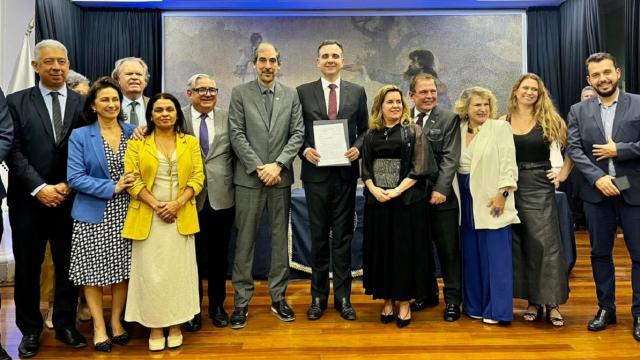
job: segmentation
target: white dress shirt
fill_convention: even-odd
[[[327,113],[328,115],[329,109],[329,98],[330,90],[329,85],[331,84],[335,84],[336,86],[335,90],[336,94],[336,108],[339,113],[340,105],[340,78],[336,79],[336,81],[335,82],[331,82],[321,77],[322,88],[324,93],[325,104]]]
[[[122,110],[126,116],[125,123],[130,123],[130,119],[131,105],[129,105],[133,102],[137,102],[138,104],[135,109],[138,119],[138,127],[146,126],[147,122],[146,121],[145,114],[146,110],[143,96],[141,96],[137,99],[133,100],[130,99],[125,96],[123,96],[122,106]]]
[[[194,106],[191,106],[191,114],[192,128],[194,132],[194,136],[200,141],[200,124],[201,120],[200,118],[202,113],[196,110]],[[205,121],[207,125],[207,129],[209,144],[210,149],[215,135],[214,121],[215,117],[213,109],[212,111],[208,112]]]
[[[413,116],[414,123],[416,123],[418,119],[418,114],[419,116],[420,112],[417,108],[418,107],[414,107],[414,111]],[[428,111],[423,119],[423,123],[422,125],[424,129],[424,127],[430,115],[431,111]]]

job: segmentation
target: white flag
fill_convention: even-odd
[[[27,28],[25,34],[21,51],[15,65],[13,76],[8,89],[8,93],[12,93],[31,87],[35,85],[35,74],[31,66],[32,59],[30,45],[30,35],[34,28],[34,20],[32,19]]]

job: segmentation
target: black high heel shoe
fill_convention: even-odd
[[[536,322],[542,319],[544,314],[544,309],[542,305],[533,304],[529,303],[527,310],[526,309],[523,315],[523,317],[524,321],[527,322],[531,323]],[[529,310],[530,307],[535,307],[536,311],[535,313]]]
[[[386,324],[391,323],[394,319],[394,314],[392,313],[387,315],[383,314],[380,314],[380,319],[381,323]]]
[[[399,308],[398,310],[398,315],[396,318],[396,323],[399,328],[403,328],[407,326],[411,323],[411,312],[410,310],[404,315],[408,318],[403,319],[401,318],[401,314]]]
[[[111,352],[112,348],[112,343],[110,339],[107,339],[107,340],[97,343],[94,344],[94,349],[95,351],[104,352]]]
[[[115,344],[125,346],[123,345],[127,345],[130,339],[130,336],[128,332],[126,330],[123,334],[117,335],[112,336],[111,341]]]

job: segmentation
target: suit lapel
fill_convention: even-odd
[[[155,134],[152,132],[150,136],[146,137],[144,141],[145,142],[144,151],[150,155],[157,160],[158,160],[157,148],[155,142]]]
[[[479,161],[482,157],[488,144],[489,144],[488,140],[491,136],[487,132],[493,132],[493,123],[490,123],[494,120],[487,120],[486,124],[483,124],[482,128],[474,140],[475,142],[473,150],[472,162],[471,167],[471,172],[472,174],[477,166]],[[465,134],[468,126],[468,122],[463,130]],[[466,138],[462,140],[466,142]]]
[[[625,115],[629,107],[628,105],[629,101],[629,97],[625,93],[621,91],[619,96],[613,123],[612,132],[612,138],[614,138],[622,123],[626,119]]]
[[[600,105],[598,99],[593,99],[595,100],[591,100],[589,105],[591,108],[592,119],[596,124],[600,131],[602,135],[602,137],[606,142],[606,137],[602,121]]]
[[[284,97],[284,90],[280,84],[276,83],[274,90],[272,113],[271,118],[269,123],[268,121],[269,129],[270,133],[277,125],[278,114],[281,109]],[[266,108],[265,111],[266,114]]]
[[[48,134],[52,142],[55,143],[55,138],[53,132],[53,128],[47,108],[39,88],[38,86],[32,88],[31,95],[31,101],[35,106],[36,111],[38,114],[46,133]]]
[[[438,119],[439,112],[437,111],[437,107],[434,107],[428,117],[428,118],[425,119],[425,123],[423,127],[423,133],[428,134],[432,127],[437,123]]]
[[[91,145],[96,157],[100,164],[105,176],[109,177],[109,172],[107,164],[106,156],[103,141],[101,136],[99,127],[98,122],[93,123],[95,124],[90,125],[89,129]]]
[[[225,119],[223,117],[219,112],[214,109],[214,135],[212,143],[210,145],[209,152],[206,157],[207,158],[212,157],[217,149],[217,148],[220,143],[220,138],[224,130],[223,128]]]
[[[63,121],[63,126],[59,140],[58,138],[58,143],[61,143],[64,138],[66,137],[69,132],[73,122],[73,118],[75,113],[75,109],[77,108],[78,104],[78,99],[72,91],[68,89],[67,92],[67,99],[65,107],[65,113]]]
[[[316,99],[317,106],[320,111],[322,115],[322,119],[328,119],[327,108],[325,100],[324,93],[321,80],[319,79],[315,84],[313,88],[314,95],[315,101]],[[341,104],[342,106],[342,101]]]
[[[267,129],[269,130],[269,120],[267,114],[263,96],[260,90],[260,87],[256,79],[250,87],[250,91],[254,92],[254,105],[257,109]],[[272,115],[275,111],[275,104],[272,110]],[[275,100],[274,98],[274,104]]]
[[[339,110],[337,115],[337,119],[340,119],[344,117],[343,114],[343,110],[348,102],[350,100],[348,99],[349,93],[349,87],[346,82],[340,80],[340,85],[339,106]]]

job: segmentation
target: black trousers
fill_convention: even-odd
[[[333,170],[326,181],[319,183],[305,182],[304,187],[309,216],[312,247],[312,265],[311,294],[313,299],[318,298],[323,302],[327,302],[330,290],[329,283],[329,270],[333,273],[334,298],[339,301],[344,298],[349,300],[351,291],[351,241],[353,237],[354,225],[356,180],[343,180],[338,170]]]
[[[619,218],[623,231],[625,243],[632,261],[631,275],[632,297],[631,312],[633,316],[640,316],[640,206],[629,205],[619,196],[605,198],[601,203],[584,202],[584,207],[591,246],[591,261],[593,274],[599,306],[615,312],[616,308],[615,299],[615,271],[612,255],[618,222]]]
[[[234,221],[235,208],[233,207],[226,209],[214,210],[211,206],[207,195],[202,209],[198,214],[200,232],[195,235],[196,255],[199,278],[199,292],[200,302],[202,305],[203,293],[203,285],[204,277],[208,277],[208,287],[209,309],[211,309],[215,306],[222,306],[226,296],[226,285],[228,265],[228,249],[230,238],[231,229]]]
[[[43,320],[39,307],[40,303],[40,281],[41,265],[44,259],[46,244],[49,240],[55,272],[55,281],[53,323],[55,329],[75,328],[78,293],[78,289],[69,279],[70,256],[71,250],[71,237],[73,222],[71,215],[71,206],[74,198],[68,198],[63,204],[56,208],[48,208],[40,204],[36,198],[23,200],[20,204],[10,203],[11,210],[9,216],[13,238],[13,249],[15,261],[15,281],[14,294],[16,314],[16,323],[23,335],[34,334],[40,334],[42,330]]]
[[[445,303],[450,304],[460,305],[462,301],[461,258],[458,218],[459,208],[447,209],[442,209],[429,205],[427,210],[430,227],[430,236],[435,246],[440,265],[441,274],[443,278],[444,286],[443,290]],[[436,282],[434,291],[437,299],[438,290]]]

